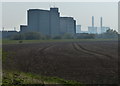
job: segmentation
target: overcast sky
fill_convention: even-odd
[[[44,9],[49,10],[50,6],[52,6],[54,5],[59,8],[60,15],[63,16],[70,16],[74,17],[74,19],[78,22],[76,23],[82,25],[82,29],[85,30],[87,30],[87,27],[90,26],[91,26],[91,17],[94,16],[95,20],[95,26],[100,26],[100,18],[102,15],[103,19],[103,25],[106,26],[110,27],[110,28],[118,30],[118,3],[116,2],[57,2],[53,3],[43,2],[3,2],[2,5],[2,26],[6,28],[4,29],[10,30],[16,27],[18,31],[19,29],[20,24],[26,24],[27,22],[27,10],[32,8],[39,9]]]

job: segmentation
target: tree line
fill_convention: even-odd
[[[39,32],[33,32],[19,33],[14,34],[7,37],[7,39],[16,40],[40,40],[55,39],[101,39],[99,38],[106,39],[112,39],[110,38],[114,39],[118,38],[118,34],[119,35],[117,31],[112,29],[107,30],[105,33],[99,34],[94,34],[82,33],[78,33],[74,35],[68,34],[70,33],[65,33],[54,37],[48,36],[50,35],[45,35]]]

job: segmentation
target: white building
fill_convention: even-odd
[[[92,16],[92,26],[88,26],[88,33],[91,34],[97,34],[97,27],[94,26],[94,16]]]
[[[109,29],[111,28],[107,27],[103,26],[103,20],[101,16],[100,21],[100,27],[95,27],[94,24],[94,17],[92,15],[92,26],[89,26],[88,29],[88,33],[91,34],[99,34],[104,33]]]
[[[82,32],[81,29],[81,25],[76,25],[76,33],[81,33]]]
[[[97,34],[98,32],[97,31],[97,27],[90,27],[89,25],[88,29],[88,33],[91,34]]]

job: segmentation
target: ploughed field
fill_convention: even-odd
[[[44,43],[24,44],[3,44],[3,52],[7,52],[7,58],[5,62],[3,64],[3,69],[8,69],[17,70],[25,72],[29,72],[38,74],[42,75],[51,76],[55,76],[69,80],[73,80],[87,84],[117,84],[118,80],[118,42],[116,41],[83,41],[79,42],[56,42]]]

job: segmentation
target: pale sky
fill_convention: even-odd
[[[60,11],[61,16],[70,16],[74,17],[74,19],[78,22],[76,23],[82,25],[82,29],[85,30],[87,30],[87,27],[90,26],[91,26],[91,17],[94,16],[95,20],[95,26],[100,26],[100,18],[102,15],[103,19],[103,25],[109,27],[113,29],[118,30],[118,3],[116,2],[57,2],[53,3],[47,2],[3,2],[2,5],[2,27],[5,27],[5,29],[10,30],[16,27],[18,31],[19,29],[20,24],[26,24],[27,16],[27,10],[32,8],[41,9],[46,9],[48,10],[50,6],[55,4],[55,6],[59,8],[59,13]]]
[[[5,2],[47,2],[51,1],[58,2],[118,2],[120,0],[0,0],[0,1]]]

